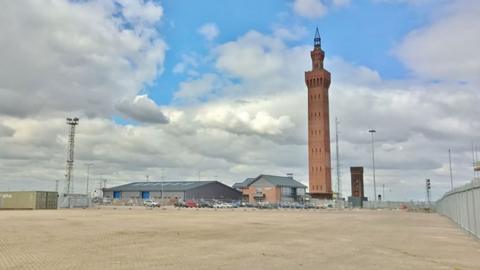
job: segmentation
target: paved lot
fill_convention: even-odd
[[[241,209],[216,211],[209,209],[155,210],[137,209],[91,209],[82,210],[0,211],[0,269],[195,269],[418,269],[476,269],[480,269],[480,242],[470,237],[445,218],[434,214],[410,213],[399,211],[346,210],[342,211],[312,210],[245,210]]]

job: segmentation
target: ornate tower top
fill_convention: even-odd
[[[320,50],[321,46],[321,39],[318,27],[316,27],[316,31],[314,41],[314,48],[319,48]]]
[[[319,31],[317,26],[314,41],[314,48],[311,52],[312,66],[312,71],[324,70],[323,69],[323,62],[325,55],[325,54],[321,47],[321,39]]]

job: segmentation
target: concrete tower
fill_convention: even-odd
[[[330,85],[331,79],[330,73],[322,67],[325,54],[321,47],[321,40],[319,32],[317,27],[314,42],[314,48],[311,52],[312,66],[312,70],[305,72],[305,80],[308,90],[308,146],[309,168],[309,192],[312,197],[322,199],[332,198],[331,173],[330,141],[329,122],[329,99],[328,90]]]

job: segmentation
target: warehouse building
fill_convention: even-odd
[[[232,188],[217,181],[166,181],[164,182],[135,182],[115,187],[103,189],[104,198],[109,198],[118,201],[126,201],[159,200],[185,200],[209,200],[232,201],[237,201],[241,200],[242,193]]]
[[[232,187],[242,192],[242,201],[252,203],[264,202],[271,203],[294,202],[301,202],[305,199],[306,191],[306,186],[295,180],[294,180],[292,176],[286,176],[260,175],[255,178],[246,178],[243,182],[234,184]]]

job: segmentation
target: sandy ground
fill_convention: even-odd
[[[0,269],[209,269],[429,269],[453,269],[457,270],[480,269],[480,242],[467,235],[447,219],[436,214],[410,213],[401,211],[347,210],[343,211],[325,210],[236,210],[188,209],[147,210],[139,209],[42,210],[32,211],[0,211]]]

